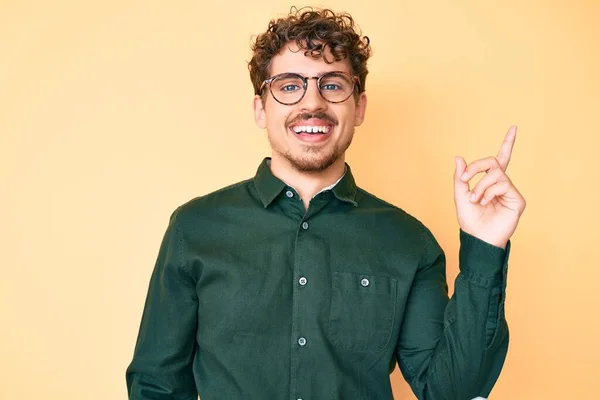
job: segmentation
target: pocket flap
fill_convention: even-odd
[[[378,276],[367,274],[361,274],[346,272],[333,272],[333,288],[338,289],[343,291],[393,295],[396,293],[397,279],[395,278],[384,276]]]

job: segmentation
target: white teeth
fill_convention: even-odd
[[[311,133],[316,133],[318,132],[327,133],[331,130],[329,126],[294,126],[293,128],[294,132],[298,133],[302,132]]]

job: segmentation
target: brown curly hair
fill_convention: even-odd
[[[248,65],[255,94],[260,95],[262,82],[269,77],[269,69],[272,58],[281,52],[284,46],[291,42],[295,42],[299,49],[304,50],[304,55],[316,58],[322,57],[326,64],[348,59],[353,73],[359,77],[358,87],[355,96],[364,91],[367,73],[367,60],[372,54],[369,38],[357,32],[353,18],[348,13],[336,13],[329,9],[321,9],[315,10],[311,7],[298,9],[292,6],[288,17],[270,20],[267,31],[257,36],[251,47],[254,55]],[[325,56],[324,51],[328,46],[334,59],[329,61]]]

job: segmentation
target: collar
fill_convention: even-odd
[[[270,158],[266,156],[261,163],[253,180],[264,207],[267,208],[273,201],[283,190],[288,185],[273,175],[270,168]],[[336,198],[342,201],[350,203],[357,207],[358,203],[356,201],[357,187],[350,168],[346,163],[346,171],[344,175],[331,189]],[[327,190],[328,188],[323,189]]]

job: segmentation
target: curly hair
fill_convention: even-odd
[[[351,66],[351,72],[358,76],[359,80],[355,96],[364,91],[367,73],[367,60],[372,54],[369,38],[357,32],[353,18],[347,13],[336,13],[329,9],[323,9],[315,10],[310,7],[298,9],[293,6],[288,17],[270,20],[267,31],[257,36],[251,47],[253,55],[248,67],[255,94],[260,95],[262,83],[269,78],[269,68],[273,57],[280,53],[288,43],[295,42],[299,49],[304,51],[304,55],[316,58],[322,57],[326,64],[348,59]],[[328,47],[334,60],[327,59],[324,51]]]

